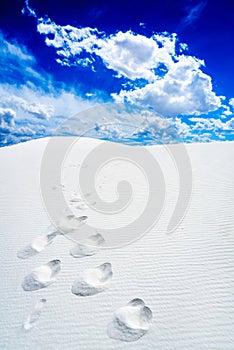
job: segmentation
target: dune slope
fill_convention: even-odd
[[[234,149],[234,142],[202,144],[193,144],[185,146],[190,158],[193,176],[192,180],[193,188],[190,205],[183,220],[174,232],[167,234],[166,228],[178,195],[178,177],[175,167],[162,146],[151,146],[146,149],[158,159],[164,175],[167,193],[162,214],[153,228],[141,238],[133,243],[118,249],[99,249],[81,258],[76,258],[70,254],[75,243],[61,235],[54,237],[50,245],[45,244],[26,259],[18,258],[17,253],[40,236],[50,233],[48,227],[50,223],[40,194],[40,168],[42,158],[48,139],[42,139],[0,149],[1,170],[0,175],[0,235],[1,263],[0,276],[1,280],[0,299],[0,348],[12,350],[31,349],[44,349],[119,350],[123,349],[200,350],[221,350],[233,349],[234,299],[234,187],[233,179],[234,167],[233,159]],[[82,166],[84,155],[87,154],[102,141],[82,139],[75,153],[67,158],[63,173],[65,197],[73,196],[73,204],[80,215],[87,215],[90,225],[96,226],[101,232],[102,224],[106,230],[112,225],[125,225],[131,215],[137,217],[141,210],[140,205],[145,203],[145,190],[141,190],[142,177],[132,170],[127,171],[128,180],[132,178],[134,189],[140,189],[131,208],[132,212],[122,212],[116,223],[116,219],[104,218],[74,197],[73,188],[76,167]],[[108,337],[107,328],[115,312],[134,298],[142,298],[153,314],[152,323],[147,333],[136,341],[128,343]],[[80,297],[72,293],[71,289],[75,280],[87,271],[105,263],[111,263],[113,275],[106,289],[100,293],[86,297]],[[54,281],[45,288],[27,292],[21,287],[25,277],[41,266],[59,259],[61,263],[61,270]],[[111,200],[113,189],[113,174],[121,175],[121,171],[125,174],[126,165],[114,162],[108,169],[106,173],[100,174],[99,184],[104,200]],[[36,323],[30,331],[26,331],[22,326],[41,299],[47,300]],[[41,278],[45,284],[54,277],[48,270]]]

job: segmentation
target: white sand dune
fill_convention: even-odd
[[[134,243],[118,249],[98,249],[97,254],[80,259],[76,259],[69,253],[75,243],[60,234],[53,238],[53,244],[45,244],[27,259],[17,257],[18,252],[31,244],[39,237],[49,234],[48,226],[50,222],[43,204],[40,191],[40,171],[41,161],[48,139],[42,139],[0,149],[0,236],[1,262],[0,277],[1,281],[0,298],[0,349],[7,350],[36,349],[55,350],[65,349],[96,350],[149,349],[172,350],[234,350],[234,181],[233,142],[202,144],[192,144],[186,146],[191,161],[193,176],[193,190],[190,205],[183,221],[173,233],[167,235],[166,228],[173,211],[178,194],[178,178],[175,167],[162,146],[151,146],[146,148],[159,162],[165,178],[167,194],[164,208],[159,220],[148,233]],[[101,234],[102,224],[105,229],[120,224],[124,226],[130,217],[137,217],[141,211],[146,199],[141,195],[145,192],[140,189],[129,209],[121,213],[116,223],[111,221],[111,217],[105,218],[97,212],[80,203],[80,194],[75,194],[73,186],[77,175],[74,171],[77,165],[81,165],[86,154],[102,141],[87,139],[80,139],[75,159],[68,158],[64,168],[64,194],[74,207],[79,204],[75,210],[83,217],[87,215],[89,222]],[[116,314],[116,310],[124,310],[128,302],[137,298],[142,299],[154,314],[148,331],[136,341],[126,342],[108,336],[108,326]],[[88,269],[92,269],[106,262],[111,263],[113,274],[110,284],[103,292],[83,298],[71,293],[73,282]],[[61,260],[61,270],[53,283],[42,289],[26,292],[22,288],[23,279],[37,268],[53,260]],[[121,175],[127,168],[119,163],[111,165],[105,175],[100,174],[99,186],[104,192],[100,194],[107,202],[112,198],[114,174]],[[46,306],[32,329],[26,333],[22,326],[38,300],[46,300]],[[127,169],[127,177],[132,177],[135,188],[140,187],[137,182],[140,177],[136,172]],[[130,321],[136,324],[140,321],[131,315]]]

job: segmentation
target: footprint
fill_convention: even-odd
[[[68,201],[72,204],[70,205],[75,205],[76,203],[76,207],[75,208],[80,210],[84,210],[89,208],[88,207],[86,204],[81,198],[77,197],[74,197]]]
[[[76,209],[83,210],[88,209],[88,207],[84,202],[80,202],[76,207]]]
[[[46,299],[40,299],[34,306],[34,307],[32,311],[28,316],[26,320],[23,324],[23,328],[27,331],[34,327],[35,324],[39,319],[41,315],[42,310],[44,307],[46,303]]]
[[[44,288],[56,281],[56,275],[60,272],[61,268],[60,266],[62,261],[58,260],[52,260],[46,264],[42,265],[34,270],[24,278],[24,280],[22,283],[22,288],[26,291],[34,291],[39,289]]]
[[[72,203],[77,203],[82,202],[82,199],[78,197],[74,197],[68,201]]]
[[[88,217],[86,216],[82,216],[78,217],[72,214],[68,214],[70,215],[63,215],[60,219],[56,224],[56,226],[61,233],[64,234],[69,233],[76,230],[87,221]]]
[[[78,243],[70,249],[70,254],[75,258],[80,258],[94,255],[97,251],[99,246],[104,243],[105,240],[101,234],[97,233],[97,234],[90,236],[88,239],[84,240],[82,244],[80,243]]]
[[[151,323],[152,317],[153,317],[152,312],[145,304],[143,300],[137,298],[132,300],[125,306],[119,309],[114,313],[114,317],[112,321],[108,326],[107,333],[109,337],[115,339],[127,342],[135,341],[142,337],[148,330]]]
[[[57,232],[53,232],[51,233],[43,236],[39,236],[30,244],[29,244],[18,251],[17,256],[18,258],[22,259],[26,259],[35,255],[36,255],[46,248],[47,246],[51,244],[56,236],[60,234]]]
[[[109,282],[113,274],[111,264],[109,263],[105,263],[101,265],[100,265],[95,268],[93,268],[85,270],[83,274],[75,281],[74,282],[72,288],[72,293],[77,295],[80,296],[89,296],[94,295],[103,291],[107,288]]]

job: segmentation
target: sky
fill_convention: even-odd
[[[123,132],[116,127],[114,131],[99,125],[100,121],[95,122],[96,137],[120,141],[124,138],[137,140],[143,143],[159,143],[176,141],[174,135],[183,142],[202,142],[234,140],[234,93],[233,89],[234,71],[233,64],[234,48],[233,27],[234,1],[203,0],[125,1],[81,1],[73,0],[44,2],[32,0],[10,2],[3,0],[0,6],[0,146],[5,146],[37,138],[56,134],[58,127],[75,114],[102,103],[122,103],[143,108],[151,113],[150,117],[142,113],[142,128],[132,135],[128,129],[123,138]],[[114,121],[110,112],[109,121]],[[131,119],[126,115],[125,122]]]

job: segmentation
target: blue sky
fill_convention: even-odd
[[[172,126],[166,129],[166,140],[170,139],[171,130],[176,129],[181,140],[187,142],[200,142],[216,140],[233,140],[234,113],[233,68],[234,45],[232,20],[234,11],[234,2],[225,0],[221,1],[212,0],[146,1],[142,2],[128,1],[89,1],[81,2],[68,0],[55,2],[50,0],[45,2],[37,1],[0,2],[0,71],[1,75],[0,88],[0,145],[3,146],[53,134],[58,126],[65,120],[78,112],[96,104],[108,102],[123,102],[131,105],[136,104],[151,111],[165,119]],[[154,120],[143,120],[144,130],[139,130],[139,135],[151,134],[154,139],[162,125]],[[106,132],[105,138],[112,138],[111,133]]]

